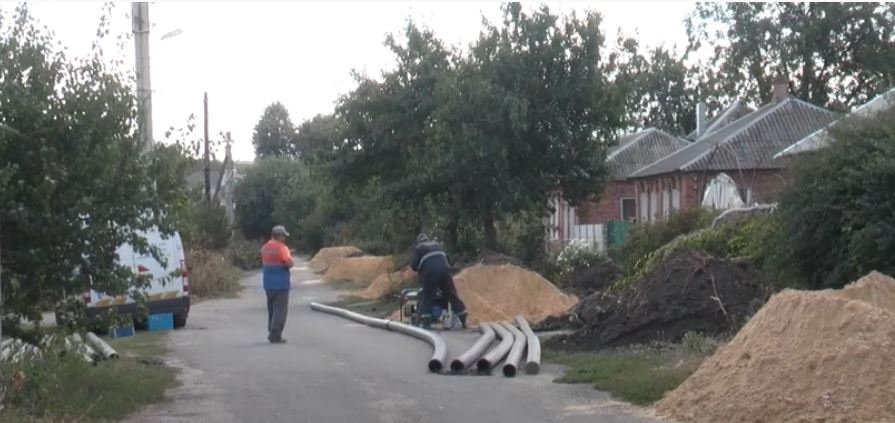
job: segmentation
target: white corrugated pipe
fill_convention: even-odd
[[[117,352],[107,343],[100,338],[92,332],[88,332],[86,335],[87,342],[96,350],[106,359],[117,359],[119,356]]]

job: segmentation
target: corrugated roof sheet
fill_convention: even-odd
[[[699,138],[703,138],[725,127],[731,123],[755,111],[741,100],[737,99],[732,102],[729,106],[721,111],[706,123],[706,128],[705,132],[701,137],[697,137],[696,129],[687,135],[687,139],[696,140]]]
[[[851,111],[847,116],[811,134],[785,149],[774,157],[779,158],[793,155],[804,152],[817,150],[827,146],[832,140],[829,133],[830,128],[839,124],[839,122],[847,121],[851,118],[869,118],[879,113],[892,109],[895,105],[895,88],[890,90],[876,97],[872,100]]]
[[[631,174],[655,161],[689,145],[689,141],[654,128],[650,128],[636,133],[623,136],[619,141],[618,145],[610,150],[607,158],[613,178],[617,180],[625,179]]]
[[[835,120],[835,113],[794,98],[789,98],[778,103],[770,103],[680,150],[665,157],[634,173],[630,177],[644,177],[677,171],[704,170],[772,169],[780,168],[781,164],[772,157],[787,146]]]

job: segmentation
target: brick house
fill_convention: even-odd
[[[637,214],[636,193],[636,183],[627,179],[631,174],[663,157],[689,145],[689,141],[657,129],[652,128],[626,135],[619,139],[618,144],[609,150],[607,157],[611,179],[597,201],[590,200],[578,208],[577,217],[582,224],[604,224],[613,220],[634,220]]]
[[[838,115],[830,111],[789,96],[785,84],[777,84],[774,88],[774,99],[769,103],[727,124],[703,131],[701,136],[691,144],[631,174],[630,179],[633,183],[636,191],[639,221],[653,221],[665,216],[676,210],[694,207],[700,204],[706,184],[719,173],[725,173],[736,182],[743,201],[747,204],[767,202],[783,183],[782,174],[783,162],[773,157],[785,148],[834,121]]]

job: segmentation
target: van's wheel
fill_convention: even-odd
[[[174,314],[173,319],[174,328],[183,328],[186,324],[187,319],[187,315],[175,315]]]

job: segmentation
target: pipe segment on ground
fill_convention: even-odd
[[[383,319],[373,318],[351,311],[314,302],[310,302],[310,306],[313,310],[339,316],[371,327],[398,332],[424,341],[430,344],[433,349],[433,354],[427,366],[431,372],[439,372],[442,368],[447,356],[447,348],[446,344],[442,338],[433,332],[399,322]]]
[[[526,373],[531,375],[538,374],[540,367],[541,350],[539,340],[532,330],[528,323],[522,315],[518,315],[516,318],[516,322],[521,330],[525,335],[527,339],[527,356],[525,365]]]
[[[88,332],[86,335],[86,339],[88,343],[106,359],[117,359],[119,356],[117,352],[107,343],[100,338],[92,332]]]
[[[96,365],[98,361],[87,352],[82,349],[81,346],[74,336],[74,335],[64,338],[65,348],[66,351],[74,352],[84,359],[88,364],[92,364]]]
[[[452,372],[457,373],[461,372],[471,365],[475,361],[484,354],[485,351],[495,339],[495,333],[493,328],[488,323],[480,323],[479,328],[482,334],[474,344],[466,351],[451,362],[450,367]]]
[[[477,369],[482,372],[486,372],[489,371],[505,357],[514,343],[514,338],[511,332],[506,329],[499,323],[495,323],[490,325],[496,332],[501,341],[498,345],[489,351],[477,361]]]
[[[520,365],[527,341],[525,335],[511,323],[507,322],[503,322],[504,327],[512,333],[515,339],[512,347],[509,352],[505,363],[503,367],[503,374],[507,377],[513,377],[515,376]]]

